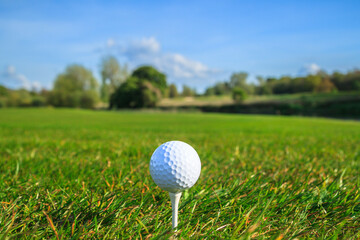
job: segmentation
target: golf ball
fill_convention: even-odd
[[[173,193],[181,192],[193,186],[199,178],[201,169],[201,164],[200,159],[195,149],[188,144],[180,141],[169,141],[159,146],[154,152],[150,161],[150,173],[155,183],[163,190]]]

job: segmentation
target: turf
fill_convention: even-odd
[[[360,122],[310,118],[231,115],[191,113],[109,112],[74,110],[36,109],[3,109],[0,113],[0,239],[162,239],[174,238],[209,239],[221,238],[228,239],[295,239],[346,239],[359,238],[360,220]],[[195,186],[183,194],[180,204],[178,232],[171,231],[171,208],[169,196],[152,182],[148,169],[151,153],[162,143],[174,139],[188,142],[197,150],[202,162],[202,170],[200,178]]]

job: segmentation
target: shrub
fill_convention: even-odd
[[[84,108],[91,109],[95,107],[97,102],[98,102],[98,94],[94,91],[89,90],[89,91],[84,92],[81,94],[79,104],[81,108]]]
[[[161,97],[161,91],[156,87],[148,81],[142,81],[135,77],[130,77],[125,83],[120,86],[117,90],[111,97],[110,108],[114,107],[119,108],[141,108],[154,107]]]
[[[234,88],[232,92],[233,101],[234,99],[236,102],[240,102],[244,101],[247,97],[246,91],[241,88]]]
[[[45,98],[41,96],[34,96],[32,100],[32,101],[31,105],[35,107],[39,107],[47,105],[46,104]]]
[[[6,107],[6,99],[4,98],[0,98],[0,108],[2,108]]]

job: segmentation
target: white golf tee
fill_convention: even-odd
[[[172,206],[172,225],[173,229],[177,227],[178,223],[178,207],[180,199],[182,193],[181,192],[177,193],[173,193],[169,192],[170,197]]]

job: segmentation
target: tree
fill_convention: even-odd
[[[8,89],[5,87],[1,85],[0,86],[0,96],[8,96]]]
[[[154,107],[161,98],[165,92],[167,87],[166,75],[158,71],[154,68],[149,66],[143,66],[135,70],[132,74],[116,91],[111,97],[110,105],[109,108],[115,107],[118,108],[141,108]]]
[[[7,88],[1,85],[0,86],[0,108],[8,106],[7,105],[7,99],[9,95],[9,92]]]
[[[360,70],[355,70],[347,73],[343,79],[342,88],[346,91],[351,91],[360,90]]]
[[[98,99],[98,95],[97,92],[93,91],[84,91],[80,96],[79,106],[82,108],[89,108],[87,109],[93,108],[96,104]]]
[[[149,81],[145,81],[135,77],[130,77],[125,83],[120,86],[112,96],[110,103],[110,108],[114,107],[119,108],[140,108],[155,107],[157,103],[161,97],[161,93],[159,89],[153,86]]]
[[[214,87],[208,87],[205,91],[204,95],[206,96],[210,96],[215,95],[215,91]]]
[[[230,82],[230,86],[232,89],[237,88],[242,88],[246,93],[251,94],[254,92],[254,86],[247,84],[247,80],[248,74],[245,72],[237,72],[239,73],[234,73],[231,75]]]
[[[205,91],[204,95],[210,96],[213,95],[226,95],[231,93],[232,92],[230,83],[225,81],[221,82],[218,82],[214,84],[216,85],[207,88]]]
[[[121,67],[117,59],[113,56],[108,56],[103,58],[100,65],[102,82],[101,89],[101,99],[104,101],[108,101],[110,96],[111,96],[120,85],[125,82],[128,76],[128,71],[127,66]]]
[[[272,94],[272,88],[271,83],[261,76],[256,76],[257,82],[258,80],[258,84],[255,88],[255,94],[260,95],[267,95]]]
[[[48,97],[49,103],[55,106],[60,107],[74,107],[93,108],[98,100],[98,95],[97,90],[98,84],[96,80],[93,76],[91,71],[80,65],[75,64],[67,67],[64,73],[58,75],[55,81],[53,90]],[[91,101],[88,99],[91,98]]]
[[[219,82],[215,84],[214,89],[214,94],[217,95],[223,95],[227,94],[231,92],[231,88],[229,84],[230,83],[224,82]]]
[[[232,88],[239,87],[243,87],[245,84],[246,86],[246,82],[248,75],[246,72],[239,72],[237,73],[233,73],[230,78],[230,85]]]
[[[135,77],[143,81],[147,81],[151,83],[154,87],[156,87],[164,94],[167,87],[166,75],[158,71],[158,70],[151,66],[141,66],[134,71],[131,76],[134,77]]]
[[[178,96],[178,93],[177,88],[175,84],[170,84],[169,87],[169,98],[174,98]]]
[[[286,76],[282,76],[282,77],[278,79],[272,78],[271,77],[272,90],[274,94],[279,94],[292,93],[291,80],[292,80],[291,77]]]
[[[257,82],[258,80],[258,85],[261,86],[265,85],[265,79],[261,76],[256,76]]]
[[[315,92],[319,85],[320,85],[322,81],[322,77],[319,73],[318,75],[308,75],[299,86],[296,87],[296,91],[293,92]]]
[[[15,91],[18,93],[19,97],[19,101],[18,106],[23,107],[27,107],[31,106],[32,101],[32,97],[30,92],[25,89],[20,89]]]
[[[320,84],[316,87],[315,91],[318,92],[332,92],[337,90],[335,86],[330,80],[328,77],[324,77],[326,78],[323,78]]]
[[[232,92],[233,101],[234,99],[236,102],[240,102],[244,101],[247,97],[247,95],[244,89],[243,89],[239,87],[235,87]]]
[[[182,96],[188,97],[193,96],[197,95],[196,94],[195,90],[186,85],[183,85]]]

